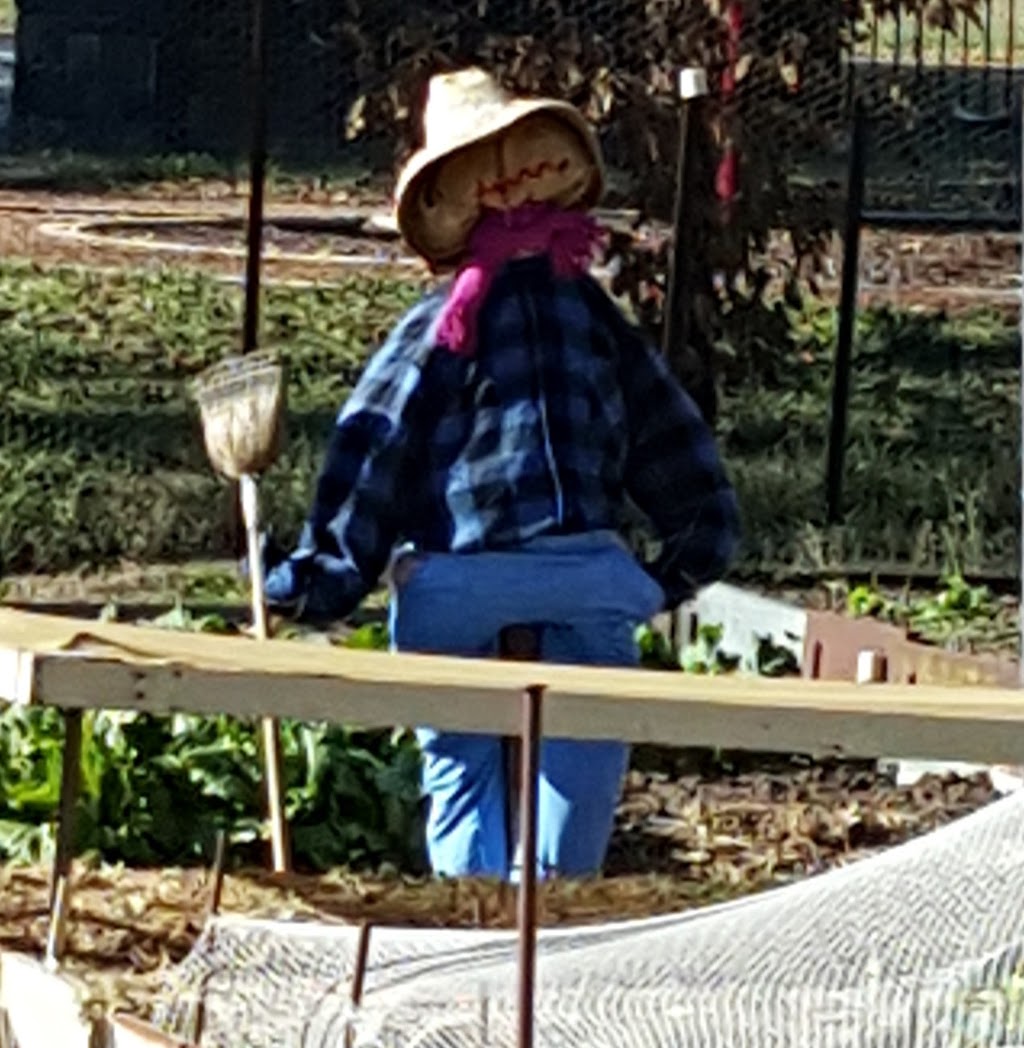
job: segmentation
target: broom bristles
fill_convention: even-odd
[[[207,453],[215,469],[232,479],[261,473],[271,465],[279,452],[282,433],[281,418],[284,406],[285,386],[282,367],[269,353],[226,358],[203,373],[194,384],[195,395],[199,404]]]

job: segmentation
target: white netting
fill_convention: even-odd
[[[759,1048],[780,1045],[940,1048],[1024,1045],[1024,803],[1023,791],[917,840],[841,869],[734,903],[668,917],[541,933],[538,940],[536,1048],[683,1048]],[[213,923],[176,975],[177,1003],[156,1019],[178,1034],[191,1032],[195,1014],[189,999],[205,992],[202,1048],[240,1044],[340,1048],[351,1016],[349,997],[358,929],[224,918]],[[363,1004],[354,1022],[354,1048],[499,1048],[516,1044],[516,942],[514,933],[381,928],[373,930]]]

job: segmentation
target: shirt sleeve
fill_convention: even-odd
[[[405,316],[371,360],[337,418],[317,481],[311,508],[294,551],[267,573],[267,602],[303,620],[339,619],[351,613],[376,585],[385,570],[403,525],[403,474],[415,436],[419,406],[425,338],[434,316],[433,299],[428,297]]]
[[[672,608],[691,598],[701,587],[721,579],[736,553],[740,537],[740,519],[736,495],[720,456],[714,435],[694,401],[670,371],[662,356],[619,314],[614,322],[621,355],[621,380],[629,426],[629,448],[625,473],[627,494],[655,528],[658,551],[647,569],[666,592],[666,608]]]

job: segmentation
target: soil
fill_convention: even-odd
[[[183,265],[241,280],[244,265],[246,198],[244,184],[200,183],[183,192],[157,186],[149,195],[54,193],[37,190],[0,190],[0,250],[5,258],[30,258],[41,262],[106,267]],[[1019,237],[1004,234],[916,232],[866,229],[862,233],[860,303],[885,302],[934,310],[963,309],[985,304],[1015,312],[1019,307],[1021,262]],[[367,254],[379,258],[378,271],[395,261],[399,272],[427,277],[427,271],[392,234],[382,236],[355,229],[297,229],[295,220],[305,218],[322,225],[326,219],[342,224],[389,216],[389,200],[379,184],[356,191],[279,193],[268,200],[264,269],[266,280],[329,281],[341,279],[353,270],[350,255]],[[820,280],[822,296],[829,301],[838,297],[843,242],[835,237]],[[773,274],[782,275],[793,258],[787,236],[774,236],[763,260]],[[188,248],[184,251],[153,250],[152,241],[171,239]],[[180,224],[147,226],[146,219],[180,220]],[[110,242],[113,236],[134,241],[132,247]],[[308,255],[302,261],[279,256]]]
[[[766,890],[856,861],[980,809],[996,797],[986,775],[968,779],[929,777],[913,787],[898,787],[869,765],[831,764],[747,756],[733,774],[699,765],[697,756],[655,751],[638,754],[641,763],[662,769],[629,774],[603,878],[590,881],[543,885],[539,896],[542,926],[582,924],[675,912]],[[183,960],[203,926],[214,879],[203,869],[130,870],[78,863],[74,875],[67,966],[98,1007],[111,1003],[143,1013],[167,966]],[[223,885],[221,912],[268,917],[448,927],[514,927],[513,892],[486,881],[430,882],[392,876],[360,876],[344,870],[321,876],[296,873],[281,878],[257,869],[229,873]],[[0,949],[39,955],[44,948],[47,925],[47,872],[40,868],[0,867]]]

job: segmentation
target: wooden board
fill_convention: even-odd
[[[106,1022],[106,1038],[103,1048],[192,1048],[189,1042],[171,1037],[140,1019],[126,1014],[117,1014]]]
[[[106,1048],[103,1030],[82,1016],[76,991],[68,981],[49,971],[35,958],[15,953],[3,953],[0,957],[0,1012],[4,1012],[12,1048]]]
[[[867,757],[896,752],[906,757],[1014,764],[1024,760],[1024,691],[993,686],[949,687],[926,685],[909,686],[730,676],[709,678],[644,670],[533,664],[354,651],[285,640],[263,645],[250,639],[71,620],[0,608],[0,700],[75,708],[130,709],[153,713],[221,713],[249,718],[271,715],[311,721],[326,720],[367,727],[426,724],[442,729],[502,733],[518,731],[521,690],[531,684],[547,686],[543,728],[548,736],[714,746]]]

